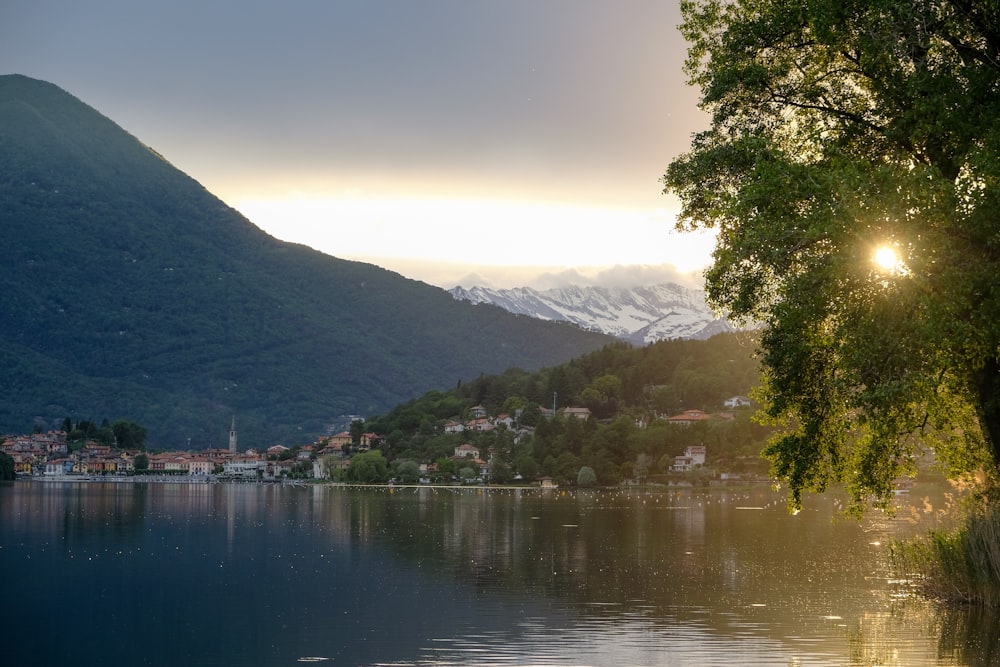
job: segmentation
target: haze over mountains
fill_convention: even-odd
[[[610,337],[563,324],[516,316],[499,308],[454,300],[447,292],[368,264],[342,260],[272,238],[117,125],[56,86],[18,75],[0,76],[0,213],[6,262],[0,280],[0,378],[5,394],[0,410],[0,432],[52,427],[65,419],[128,418],[148,426],[152,446],[223,447],[232,416],[236,415],[241,447],[309,440],[343,414],[380,412],[428,390],[516,366],[528,370],[561,363],[611,342]]]

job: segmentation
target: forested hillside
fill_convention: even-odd
[[[500,482],[511,481],[517,474],[527,481],[546,474],[563,483],[575,483],[579,470],[586,466],[596,471],[597,483],[612,484],[625,479],[653,479],[664,473],[689,446],[705,446],[708,454],[707,467],[736,472],[764,472],[768,469],[758,456],[769,432],[751,421],[752,408],[725,408],[727,398],[747,395],[760,379],[753,334],[720,334],[706,341],[686,340],[664,341],[640,348],[618,342],[564,364],[534,372],[510,371],[497,375],[485,375],[447,391],[431,391],[357,427],[355,432],[368,431],[380,436],[379,448],[389,462],[434,462],[449,474],[457,473],[463,463],[450,460],[459,444],[475,445],[484,460],[492,454],[491,479]],[[517,418],[514,423],[478,432],[473,425],[458,433],[446,432],[455,423],[468,424],[481,411],[495,420],[504,415]],[[710,415],[697,423],[682,425],[665,419],[695,408]],[[566,407],[587,408],[591,414],[589,420],[565,415]],[[555,403],[556,417],[547,413]]]
[[[613,340],[572,327],[515,316],[500,309],[458,302],[442,290],[367,264],[342,260],[272,238],[113,122],[52,84],[14,75],[0,77],[0,217],[5,261],[0,276],[0,375],[0,433],[55,428],[65,420],[129,419],[148,427],[150,447],[224,447],[232,417],[236,417],[242,445],[258,447],[318,436],[340,415],[379,413],[426,390],[515,366],[530,369],[563,362]]]

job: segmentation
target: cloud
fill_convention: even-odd
[[[702,288],[704,281],[703,270],[681,271],[671,264],[664,264],[656,265],[618,265],[606,270],[601,271],[595,278],[595,282],[604,286],[628,287],[647,286],[671,282],[693,287]]]
[[[618,265],[608,268],[572,268],[559,271],[542,273],[530,280],[528,285],[537,289],[549,289],[570,286],[593,286],[630,288],[655,285],[665,283],[675,283],[699,289],[704,286],[703,274],[701,270],[682,272],[670,263],[657,265]]]
[[[353,259],[374,264],[411,278],[447,289],[457,286],[468,288],[479,286],[501,289],[528,287],[541,290],[573,286],[592,286],[629,288],[668,283],[674,283],[697,289],[703,289],[704,282],[701,270],[685,272],[680,271],[670,264],[652,265],[619,265],[612,267],[588,267],[502,266],[472,265],[464,263],[447,263],[407,259],[354,257]]]

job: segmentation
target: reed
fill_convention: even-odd
[[[960,527],[950,530],[933,530],[924,536],[910,540],[893,542],[890,547],[890,560],[898,578],[913,581],[927,596],[950,601],[1000,608],[1000,506],[970,512]]]

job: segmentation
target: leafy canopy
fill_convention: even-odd
[[[798,506],[803,490],[823,491],[830,482],[846,481],[858,508],[888,501],[894,478],[911,470],[913,458],[930,442],[955,476],[980,468],[995,471],[1000,447],[1000,284],[1000,123],[1000,4],[995,0],[733,0],[690,0],[682,3],[682,32],[690,44],[685,73],[702,90],[702,107],[711,114],[711,128],[694,136],[690,151],[671,162],[662,183],[682,200],[679,229],[714,228],[719,236],[706,284],[712,303],[737,318],[766,324],[761,342],[767,415],[787,427],[767,448],[776,474],[790,485],[791,505]]]

